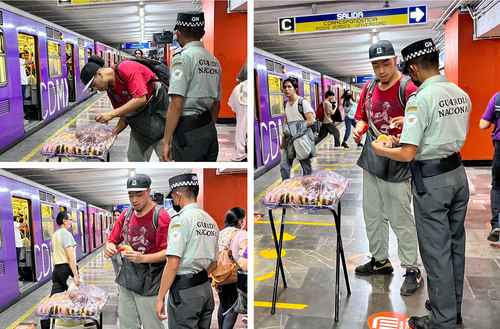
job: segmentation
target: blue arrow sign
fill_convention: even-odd
[[[122,46],[123,49],[149,49],[150,47],[149,42],[143,42],[145,43],[137,42],[127,42],[126,44],[125,42]]]

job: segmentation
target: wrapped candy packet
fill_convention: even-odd
[[[345,191],[348,185],[349,180],[333,171],[325,170],[315,172],[311,175],[291,178],[284,181],[280,184],[269,191],[264,198],[263,203],[267,205],[274,206],[283,205],[301,207],[330,207],[335,206]]]

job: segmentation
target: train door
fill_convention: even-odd
[[[22,97],[24,116],[24,126],[26,131],[27,131],[35,127],[42,119],[40,93],[39,59],[37,44],[37,37],[28,34],[20,33],[18,35],[18,45],[20,66],[21,82],[20,88]]]
[[[110,67],[111,67],[112,62],[111,61],[111,53],[109,50],[107,53],[107,66]]]
[[[68,92],[69,102],[74,102],[76,101],[76,97],[75,74],[75,61],[74,63],[75,54],[74,45],[70,43],[66,43],[65,47],[66,57],[67,76],[68,86]]]
[[[100,233],[101,241],[100,239],[101,245],[104,241],[104,228],[105,226],[103,224],[103,216],[104,215],[100,214],[100,230],[99,228]]]
[[[84,211],[80,211],[79,214],[79,224],[81,236],[81,240],[82,252],[83,254],[87,254],[88,253],[88,249],[86,245],[86,232],[85,223],[84,219],[85,215]]]
[[[34,246],[33,224],[31,208],[31,201],[29,200],[13,196],[11,200],[12,204],[13,213],[14,231],[16,243],[16,254],[18,269],[18,277],[20,288],[30,282],[36,282],[36,276]]]
[[[92,213],[92,231],[93,247],[92,249],[96,248],[96,224],[95,213]]]
[[[92,55],[92,50],[91,48],[87,48],[87,58],[86,62],[88,62],[88,60]]]
[[[316,81],[313,85],[313,91],[316,107],[316,109],[318,109],[321,102],[320,98],[319,85]]]

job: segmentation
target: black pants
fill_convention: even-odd
[[[316,140],[315,144],[317,144],[323,140],[329,134],[333,135],[334,139],[334,144],[336,147],[340,146],[340,133],[334,123],[323,123],[321,126],[319,134]]]
[[[212,122],[207,125],[184,133],[184,137],[174,133],[171,153],[173,159],[177,162],[202,161],[213,162],[217,161],[217,158],[219,150],[217,131],[214,123]]]
[[[233,306],[236,301],[238,296],[237,287],[237,283],[223,285],[218,288],[219,301],[218,318],[218,323],[219,329],[232,329],[237,319],[237,313],[233,312],[233,310],[227,311]]]
[[[500,228],[499,218],[500,214],[500,141],[494,141],[494,145],[495,149],[492,164],[492,188],[490,196],[491,206],[491,223],[492,229]]]
[[[51,296],[57,293],[63,292],[68,290],[67,280],[70,276],[73,277],[73,274],[68,264],[59,264],[54,266],[52,277],[52,287],[50,295]],[[50,329],[50,320],[46,319],[40,321],[41,329]]]

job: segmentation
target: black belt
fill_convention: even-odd
[[[206,270],[201,271],[195,274],[177,275],[176,276],[170,290],[174,304],[178,305],[182,302],[178,291],[201,285],[208,282],[208,274]]]
[[[446,158],[418,161],[414,161],[410,164],[410,168],[412,173],[412,179],[415,185],[416,190],[417,194],[421,195],[426,193],[426,189],[424,185],[423,178],[432,177],[451,171],[459,167],[462,163],[461,158],[459,153],[455,153]]]
[[[208,111],[206,111],[200,115],[180,117],[179,121],[174,134],[180,147],[184,147],[188,144],[185,137],[185,133],[205,126],[212,122],[212,114]]]

